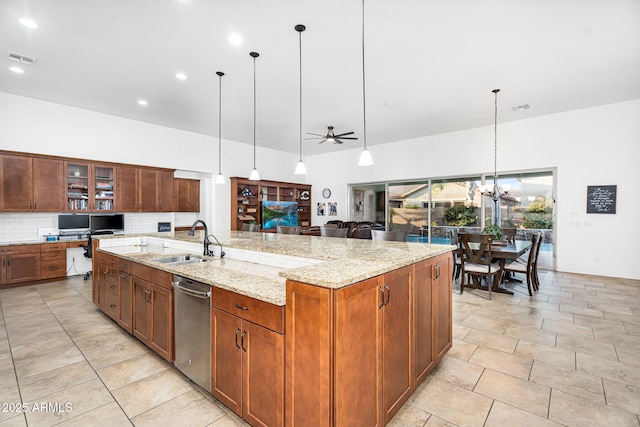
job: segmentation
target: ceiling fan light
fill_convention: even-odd
[[[306,167],[303,161],[301,159],[297,164],[295,169],[294,174],[301,175],[306,175],[307,173]]]
[[[254,167],[251,172],[249,176],[249,180],[253,180],[256,181],[260,180],[260,175],[257,169]]]
[[[215,180],[215,184],[225,184],[226,182],[226,181],[223,174],[221,172],[217,174]]]
[[[369,166],[374,165],[374,163],[371,155],[367,148],[365,148],[361,151],[358,166]]]

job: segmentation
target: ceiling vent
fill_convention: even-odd
[[[517,111],[529,109],[530,108],[529,104],[523,104],[521,105],[512,107],[513,111]]]
[[[28,56],[12,52],[9,52],[9,56],[8,56],[10,60],[24,64],[31,65],[35,65],[36,61],[36,59]]]

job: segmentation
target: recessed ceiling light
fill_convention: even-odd
[[[147,101],[143,99],[140,99],[136,102],[140,105],[143,106],[147,106],[148,104],[148,102]]]
[[[23,18],[18,21],[23,25],[23,26],[34,29],[38,28],[38,24],[36,22],[29,18]]]
[[[176,74],[176,78],[180,80],[186,80],[187,78],[186,74],[180,72]]]
[[[23,74],[24,72],[24,70],[22,68],[14,66],[13,66],[8,69],[14,72],[19,74]]]
[[[243,40],[242,39],[240,35],[236,33],[234,33],[229,36],[229,42],[233,45],[237,45],[235,46],[241,45]]]

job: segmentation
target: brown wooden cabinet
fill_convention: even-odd
[[[119,165],[116,169],[116,207],[118,211],[129,212],[135,211],[150,212],[168,212],[173,210],[173,197],[174,191],[173,174],[174,170]]]
[[[133,212],[138,211],[138,168],[134,166],[129,166],[119,165],[116,169],[116,187],[115,200],[116,210],[120,212]]]
[[[452,259],[450,254],[446,254],[438,257],[433,260],[434,275],[433,282],[434,330],[434,350],[436,363],[440,361],[452,346],[452,296],[451,287],[452,265]]]
[[[66,243],[49,243],[41,245],[41,279],[47,279],[62,278],[66,276],[66,251],[67,247]]]
[[[40,246],[38,243],[33,245],[8,246],[0,248],[0,285],[9,285],[24,282],[41,280],[41,269]]]
[[[284,335],[271,329],[283,330],[284,324],[284,307],[276,306],[231,292],[213,288],[212,293],[211,326],[212,335],[211,372],[211,393],[224,404],[252,425],[281,426],[284,421]],[[260,322],[263,326],[246,319],[248,318]]]
[[[179,212],[200,212],[200,180],[181,178],[174,178],[174,211]]]
[[[33,206],[35,211],[48,212],[61,212],[65,210],[64,195],[64,161],[57,159],[34,157],[32,161],[33,165],[33,195],[34,201]]]
[[[307,227],[311,225],[311,185],[272,181],[252,181],[245,178],[231,177],[231,230],[242,230],[243,224],[254,222],[262,226],[261,205],[262,200],[273,201],[286,201],[298,203],[298,224],[302,227]],[[267,231],[276,231],[272,229]]]
[[[450,267],[446,260],[451,258],[449,253],[441,256],[377,276],[337,290],[291,281],[287,282],[286,328],[286,425],[309,425],[320,426],[343,425],[383,425],[388,422],[415,390],[419,380],[423,380],[434,366],[436,343],[445,353],[451,344],[451,321],[445,318],[451,313],[444,296],[451,293]],[[441,327],[435,326],[436,313],[442,313]],[[441,275],[432,277],[431,272],[439,270]],[[434,293],[432,285],[438,287],[438,296]],[[446,308],[435,307],[441,301]],[[434,338],[439,333],[441,342]],[[429,303],[429,308],[421,307]]]
[[[123,259],[119,259],[119,282],[120,292],[119,296],[120,312],[118,323],[121,327],[130,333],[133,333],[133,278],[130,273],[131,271],[131,262],[127,261]]]
[[[133,311],[132,326],[133,335],[139,339],[157,353],[168,361],[173,361],[174,356],[173,333],[173,293],[170,282],[171,275],[166,272],[137,264],[133,264],[132,269],[134,270],[132,278]],[[144,279],[139,276],[144,276]]]
[[[2,198],[0,201],[0,208],[4,211],[29,211],[33,210],[33,188],[32,161],[31,157],[15,155],[0,155],[0,195]]]

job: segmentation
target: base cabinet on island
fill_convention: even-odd
[[[436,347],[442,348],[442,355],[451,347],[451,338],[450,299],[451,290],[450,253],[409,266],[339,289],[330,289],[292,281],[287,281],[286,330],[286,373],[285,422],[287,426],[384,426],[408,399],[437,362]],[[445,295],[449,295],[448,306],[442,309],[436,305],[445,300]],[[441,312],[442,326],[436,326],[433,321],[439,318]]]
[[[173,361],[173,295],[171,290],[134,276],[133,281],[133,335],[139,339],[158,354],[168,361]]]
[[[224,290],[212,288],[211,330],[212,334],[211,345],[211,393],[229,408],[253,426],[282,426],[284,422],[284,334],[284,308],[259,301]],[[265,324],[262,327],[253,321]]]

